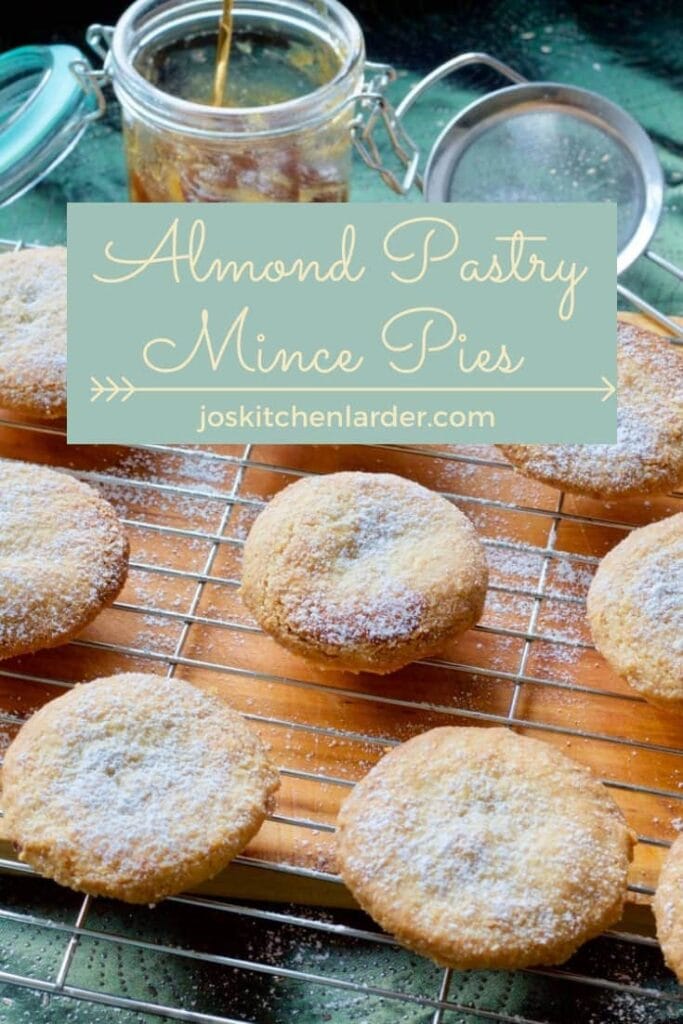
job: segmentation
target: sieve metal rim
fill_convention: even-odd
[[[441,132],[430,151],[424,174],[424,196],[429,201],[446,201],[444,185],[450,179],[459,159],[467,148],[467,140],[472,131],[494,116],[513,111],[523,105],[553,106],[583,121],[589,121],[623,146],[630,156],[639,173],[642,184],[640,217],[636,228],[617,254],[617,274],[621,274],[646,250],[657,228],[664,200],[664,182],[662,169],[650,138],[641,126],[621,107],[602,96],[586,89],[555,82],[523,82],[501,88],[475,100],[456,114]]]

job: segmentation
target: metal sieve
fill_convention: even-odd
[[[642,254],[683,281],[683,271],[648,248],[658,224],[663,206],[664,182],[661,166],[649,136],[625,110],[598,94],[578,87],[550,82],[530,82],[513,69],[486,53],[467,53],[451,59],[420,80],[393,111],[383,111],[383,117],[410,145],[392,147],[407,169],[403,182],[384,177],[395,191],[405,195],[416,183],[428,201],[455,202],[613,202],[617,204],[617,274],[621,274]],[[410,109],[436,82],[470,65],[485,65],[513,83],[471,102],[452,118],[433,144],[421,175],[418,171],[417,147],[411,142],[402,121]],[[664,325],[677,340],[683,337],[681,327],[621,284],[617,288],[625,298]],[[368,149],[377,157],[378,151],[371,138],[377,117],[374,111],[359,131],[361,156],[367,161]],[[371,165],[382,171],[376,158]]]

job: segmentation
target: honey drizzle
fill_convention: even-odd
[[[223,0],[223,7],[218,30],[218,38],[212,100],[213,106],[223,106],[229,66],[233,24],[233,0]]]

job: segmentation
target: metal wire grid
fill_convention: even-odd
[[[478,625],[477,631],[522,641],[517,671],[493,670],[477,665],[433,659],[422,664],[506,680],[512,684],[508,710],[502,714],[448,705],[437,705],[265,673],[253,669],[190,657],[183,652],[192,625],[255,633],[257,627],[199,614],[200,601],[207,584],[236,588],[239,580],[212,572],[222,545],[240,545],[241,540],[224,534],[236,507],[259,509],[265,502],[238,494],[246,470],[257,469],[293,477],[307,474],[302,470],[266,463],[252,457],[252,445],[245,446],[240,456],[168,445],[137,445],[132,449],[226,463],[236,468],[231,488],[227,492],[77,469],[74,474],[96,485],[132,487],[158,495],[175,496],[224,503],[219,527],[215,531],[158,524],[132,518],[122,520],[129,527],[167,536],[206,542],[210,547],[202,570],[181,569],[138,560],[131,561],[131,569],[146,574],[180,578],[194,586],[185,612],[121,601],[112,606],[127,613],[177,621],[182,626],[172,653],[86,639],[74,640],[71,646],[146,659],[164,665],[169,677],[181,668],[192,668],[300,688],[417,711],[425,710],[456,718],[537,730],[683,757],[683,749],[526,718],[518,713],[520,696],[526,683],[579,694],[641,702],[639,697],[531,674],[527,669],[534,642],[543,641],[589,649],[591,645],[579,639],[541,632],[538,618],[545,600],[581,606],[582,598],[546,589],[550,565],[561,560],[596,566],[597,557],[557,549],[558,530],[563,522],[626,530],[632,527],[620,521],[565,510],[565,495],[560,493],[552,510],[495,499],[442,491],[445,497],[459,503],[550,518],[550,526],[544,547],[486,538],[488,547],[528,552],[540,559],[540,570],[534,587],[493,584],[490,590],[530,599],[531,609],[525,629]],[[462,1003],[451,993],[453,973],[444,969],[432,995],[424,995],[240,957],[206,953],[183,947],[170,947],[88,926],[94,900],[84,897],[71,925],[22,911],[0,908],[0,919],[64,934],[67,942],[53,978],[48,979],[0,970],[0,982],[41,993],[198,1024],[257,1024],[259,1022],[128,997],[69,984],[69,973],[80,941],[87,939],[159,952],[254,974],[283,978],[332,990],[351,991],[361,997],[379,997],[396,1006],[397,1022],[408,1006],[425,1008],[432,1024],[453,1020],[453,1014],[465,1014],[467,1020],[485,1020],[511,1024],[545,1024],[545,1016],[524,1017]],[[319,918],[313,913],[297,913],[186,894],[169,902],[284,927],[292,926],[313,933],[396,947],[394,939],[371,929]],[[677,989],[655,988],[566,968],[537,968],[523,973],[610,992],[664,1007],[683,1009],[683,997]],[[274,726],[383,748],[398,743],[394,737],[354,733],[330,727],[247,712],[245,716],[261,726]],[[341,885],[336,875],[306,867],[241,856],[237,863],[270,872]],[[392,446],[394,450],[476,466],[503,466],[496,459],[429,449]],[[282,777],[341,787],[351,787],[350,779],[281,766]],[[683,800],[683,792],[604,778],[606,786],[677,801]],[[58,438],[66,436],[60,428],[0,419],[0,428]],[[605,940],[637,949],[657,947],[654,938],[614,930],[606,934]],[[0,670],[2,676],[56,688],[68,688],[72,682],[25,672]],[[270,820],[302,829],[334,832],[332,824],[274,813]],[[12,860],[0,859],[0,868],[30,876],[33,870]],[[645,845],[667,847],[668,841],[642,834],[638,840]],[[0,722],[9,726],[21,724],[21,717],[0,713]],[[632,885],[630,890],[641,897],[653,894],[648,886]]]
[[[88,640],[75,640],[73,645],[147,658],[165,664],[168,676],[185,666],[264,679],[264,673],[189,657],[182,652],[192,623],[227,629],[257,631],[253,627],[197,614],[201,593],[208,582],[231,587],[239,581],[211,573],[220,545],[241,543],[238,539],[223,535],[235,506],[262,506],[263,502],[237,494],[245,471],[249,468],[264,469],[290,476],[302,475],[301,471],[263,463],[251,458],[251,446],[246,446],[240,458],[208,451],[192,451],[192,456],[233,463],[237,470],[231,490],[217,495],[215,491],[78,470],[75,474],[92,482],[131,487],[224,502],[220,527],[215,533],[199,530],[188,531],[134,519],[123,520],[128,526],[173,535],[188,535],[209,542],[209,553],[202,571],[180,570],[133,560],[131,568],[140,572],[179,575],[195,584],[187,612],[116,601],[114,607],[129,613],[175,619],[183,624],[172,654]],[[545,634],[537,629],[541,603],[549,597],[574,604],[581,600],[571,595],[548,594],[545,589],[549,567],[553,559],[576,559],[594,565],[599,559],[556,549],[557,530],[563,521],[587,522],[624,529],[624,523],[595,519],[565,511],[563,493],[552,512],[466,495],[446,494],[451,499],[552,517],[546,547],[528,549],[541,558],[541,568],[535,588],[495,587],[503,592],[526,595],[532,600],[528,625],[523,631],[482,626],[478,630],[517,637],[523,644],[517,672],[491,671],[491,675],[508,679],[514,684],[507,715],[449,707],[438,708],[441,712],[484,722],[544,730],[631,745],[630,739],[529,720],[517,714],[520,692],[526,683],[547,685],[580,693],[593,692],[619,699],[640,700],[556,679],[547,680],[528,674],[527,665],[533,642],[545,640],[587,647],[582,641]],[[50,981],[0,971],[0,981],[41,991],[202,1024],[227,1024],[235,1018],[207,1014],[69,986],[68,974],[81,937],[147,947],[149,943],[88,928],[92,900],[85,896],[72,925],[52,922],[2,908],[0,918],[61,930],[68,939],[56,977]],[[213,957],[215,961],[238,969],[295,978],[308,984],[342,988],[433,1009],[433,1024],[440,1024],[446,1011],[466,1012],[474,1018],[503,1021],[520,1019],[491,1011],[473,1009],[449,997],[451,971],[444,971],[434,996],[421,996],[349,982],[343,979],[229,957]],[[290,914],[185,895],[176,901],[220,909],[225,913],[242,915],[392,945],[394,940],[371,931]],[[683,1005],[683,998],[676,992],[665,991],[548,968],[533,973],[594,985],[639,997]],[[325,872],[288,864],[274,864],[242,856],[238,862],[264,869],[338,884],[338,877]],[[340,731],[302,722],[287,722],[253,713],[246,715],[257,723],[335,735]],[[296,779],[341,786],[351,786],[347,779],[282,767],[282,774]],[[334,688],[333,693],[409,707],[422,708],[421,702]],[[273,814],[274,821],[305,829],[334,831],[329,823]],[[472,456],[419,449],[419,455],[478,465],[497,463]],[[682,794],[605,779],[606,785],[683,800]],[[70,686],[69,681],[11,671],[0,674],[56,687]],[[15,430],[61,435],[57,428],[0,420],[0,426]],[[655,944],[649,937],[611,933],[615,941],[649,945]],[[323,684],[276,676],[278,682],[297,687],[329,689]],[[138,447],[172,455],[188,455],[188,448],[155,445]],[[393,737],[361,736],[363,742],[384,747],[398,742]],[[487,670],[473,665],[439,662],[443,667],[468,669],[486,676]],[[683,755],[682,751],[638,741],[635,745]],[[645,844],[668,845],[658,838],[639,837]],[[652,892],[644,886],[631,886],[636,893],[648,895]],[[173,951],[182,957],[202,956],[183,949]],[[493,547],[508,545],[507,541],[486,541]],[[0,866],[15,869],[14,861],[1,861]]]

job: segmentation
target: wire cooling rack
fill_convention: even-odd
[[[0,455],[63,467],[101,490],[117,509],[130,533],[130,579],[118,600],[81,637],[64,647],[3,663],[0,673],[0,733],[6,745],[28,714],[75,682],[127,669],[177,675],[219,690],[260,729],[281,769],[282,785],[276,810],[236,865],[204,893],[182,895],[151,910],[80,897],[36,877],[6,849],[0,866],[12,874],[0,879],[0,1021],[98,1021],[113,1019],[128,1024],[165,1019],[205,1024],[270,1024],[329,1021],[341,1024],[443,1024],[561,1024],[581,1018],[589,1024],[648,1024],[683,1019],[683,996],[662,962],[646,908],[663,853],[683,821],[683,724],[642,701],[608,670],[591,645],[585,624],[585,595],[599,558],[633,528],[681,509],[683,494],[608,505],[559,493],[514,474],[494,449],[339,446],[227,446],[199,449],[169,445],[67,447],[62,427],[0,418]],[[450,972],[401,949],[349,903],[334,868],[333,824],[341,798],[388,747],[430,727],[445,724],[507,725],[554,743],[598,771],[639,836],[630,884],[631,905],[624,924],[586,946],[564,967],[515,972]],[[473,519],[487,547],[492,582],[482,623],[442,654],[383,679],[317,672],[261,634],[238,600],[240,554],[250,523],[271,496],[300,475],[343,469],[399,472],[443,493]]]

